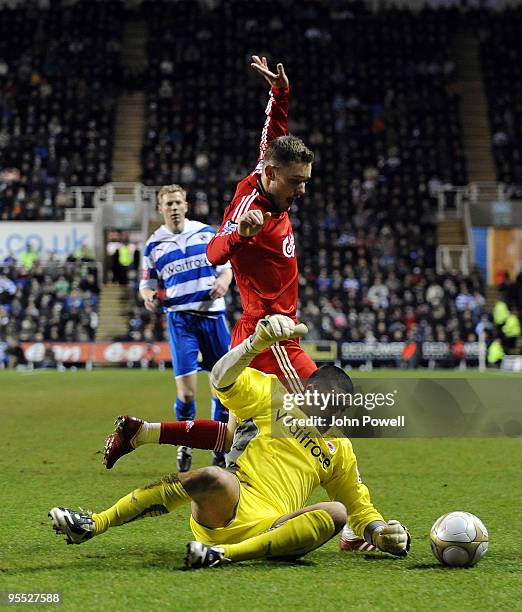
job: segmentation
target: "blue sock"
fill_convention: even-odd
[[[224,407],[218,399],[212,396],[211,405],[211,418],[214,420],[219,421],[224,423],[228,423],[229,415],[228,411]]]
[[[228,423],[229,414],[228,412],[217,398],[213,397],[211,405],[211,416],[213,420],[219,421],[224,423]],[[224,458],[226,454],[223,452],[214,452],[214,456]]]
[[[196,412],[196,405],[195,400],[186,403],[182,402],[179,398],[176,398],[174,409],[175,414],[178,421],[191,420],[195,418]]]

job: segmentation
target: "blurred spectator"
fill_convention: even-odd
[[[409,369],[414,369],[418,367],[419,360],[421,356],[420,353],[420,348],[414,337],[414,333],[411,331],[409,331],[407,337],[403,350],[402,355],[402,367]]]
[[[95,261],[95,253],[93,249],[84,241],[78,248],[74,250],[68,258],[69,261],[77,261],[90,262]]]
[[[38,254],[33,249],[32,245],[28,242],[25,249],[20,256],[20,261],[22,265],[26,271],[30,271],[35,263],[38,259]]]
[[[45,369],[53,369],[57,367],[57,363],[53,349],[50,344],[46,343],[44,349],[44,353],[42,362],[38,364],[38,367]]]
[[[496,302],[493,309],[493,320],[496,326],[500,328],[504,325],[509,315],[509,309],[505,301],[499,298]]]
[[[517,341],[521,334],[521,330],[520,321],[518,315],[518,311],[516,308],[512,308],[507,317],[502,327],[502,332],[505,339],[505,346],[510,352],[517,348]]]
[[[458,311],[463,311],[467,309],[474,310],[475,306],[475,302],[472,295],[470,295],[469,291],[465,283],[462,283],[461,286],[460,291],[456,298],[456,307]]]
[[[16,286],[13,281],[8,278],[5,274],[0,274],[0,304],[7,304],[11,302],[16,292]]]
[[[454,361],[454,367],[460,366],[461,368],[465,366],[466,353],[465,352],[465,344],[463,340],[456,334],[450,346],[450,352],[452,357]]]
[[[27,365],[27,361],[24,354],[23,350],[19,343],[13,338],[8,338],[7,341],[8,346],[7,350],[8,362],[8,367],[12,369],[21,366]]]
[[[490,367],[500,367],[503,357],[504,359],[505,354],[501,339],[497,337],[490,344],[487,351],[487,362]]]
[[[121,285],[127,285],[128,281],[129,271],[134,264],[134,255],[133,248],[129,245],[129,241],[127,237],[123,237],[122,241],[118,247],[114,255],[114,261],[113,268],[115,280]]]
[[[12,266],[16,265],[17,261],[12,252],[8,250],[8,254],[4,258],[2,264],[4,266]]]

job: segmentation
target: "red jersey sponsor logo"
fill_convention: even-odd
[[[295,257],[295,246],[294,235],[290,234],[284,238],[282,245],[282,250],[285,257],[290,258]]]

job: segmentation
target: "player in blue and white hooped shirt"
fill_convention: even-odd
[[[195,401],[198,369],[211,370],[215,363],[230,349],[230,334],[226,320],[224,297],[232,279],[231,265],[212,266],[206,258],[206,246],[216,232],[212,227],[186,218],[188,207],[185,190],[177,184],[163,186],[158,194],[158,209],[165,223],[150,236],[145,245],[139,290],[147,310],[154,311],[156,307],[158,280],[162,282],[166,295],[162,305],[167,317],[168,333],[177,390],[175,412],[177,420],[193,420],[197,411]],[[179,447],[178,452],[178,471],[188,471],[191,465],[192,451],[187,447]],[[217,398],[212,397],[212,418],[226,423],[229,415]],[[214,465],[224,465],[222,454],[214,453]],[[198,351],[203,355],[202,367],[198,368]]]

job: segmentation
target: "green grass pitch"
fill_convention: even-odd
[[[339,552],[337,537],[298,563],[251,562],[212,570],[186,571],[182,569],[185,543],[191,539],[187,507],[164,517],[146,519],[113,530],[80,546],[69,546],[51,530],[47,512],[54,505],[100,510],[134,488],[175,469],[175,447],[143,446],[107,472],[102,464],[101,448],[117,414],[135,414],[154,421],[169,420],[175,392],[171,372],[127,370],[102,370],[90,372],[0,372],[0,407],[2,450],[0,457],[1,501],[0,524],[0,591],[35,592],[63,592],[62,610],[332,610],[465,610],[520,609],[522,592],[519,516],[522,449],[520,438],[462,439],[387,439],[354,441],[362,475],[370,489],[375,505],[388,518],[400,518],[412,531],[412,549],[407,559],[395,559],[382,555],[372,558]],[[429,549],[429,528],[438,516],[450,510],[468,510],[478,515],[490,530],[490,550],[484,559],[473,569],[445,569],[438,564]],[[201,374],[198,415],[208,416],[208,381]],[[195,455],[195,468],[207,464],[211,454],[200,450]],[[312,501],[324,499],[319,491]]]

